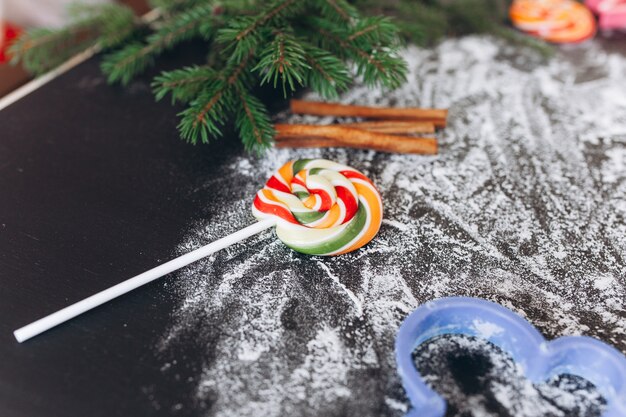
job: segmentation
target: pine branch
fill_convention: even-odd
[[[270,9],[265,12],[260,14],[257,18],[253,19],[252,23],[246,28],[236,35],[236,41],[241,41],[248,36],[254,31],[267,22],[283,13],[290,6],[295,3],[295,0],[282,0],[275,3]]]
[[[13,43],[9,49],[9,54],[12,58],[11,62],[14,64],[21,63],[26,70],[34,74],[42,74],[59,65],[81,50],[83,45],[88,46],[93,43],[95,36],[93,33],[84,31],[82,27],[73,27],[60,30],[38,29],[31,29],[21,36]],[[78,35],[87,39],[82,41],[77,40]]]
[[[362,50],[354,50],[357,54],[355,60],[357,64],[357,75],[362,75],[366,84],[371,86],[380,85],[386,88],[393,89],[397,88],[403,84],[406,80],[407,64],[394,50],[386,48],[372,50],[369,54]]]
[[[41,74],[59,65],[77,53],[94,44],[98,44],[103,48],[115,47],[127,39],[133,31],[135,26],[133,12],[128,7],[111,4],[106,5],[76,6],[70,9],[71,24],[66,27],[59,29],[31,29],[17,39],[10,47],[9,53],[12,57],[13,65],[21,62],[28,71],[35,74]]]
[[[256,49],[259,45],[261,39],[266,38],[269,32],[265,26],[273,20],[280,18],[286,15],[290,12],[295,12],[300,6],[296,0],[278,0],[270,3],[262,12],[255,16],[245,16],[231,19],[228,27],[221,29],[218,34],[218,41],[227,45],[225,52],[231,53],[232,59],[239,62],[251,50]]]
[[[194,100],[190,103],[190,107],[180,113],[181,120],[178,126],[182,137],[187,141],[195,145],[200,138],[202,143],[208,143],[211,137],[216,137],[221,136],[221,127],[224,121],[224,114],[227,106],[232,99],[230,96],[224,82],[213,82],[205,86],[201,94]]]
[[[500,27],[494,28],[494,34],[506,40],[515,45],[522,47],[530,48],[536,51],[545,58],[547,58],[553,55],[555,51],[552,46],[539,38],[528,36],[516,30],[504,26]]]
[[[146,43],[135,42],[128,45],[122,49],[105,57],[101,66],[110,83],[119,82],[126,85],[137,75],[153,64],[156,56],[182,42],[198,36],[210,37],[210,26],[206,23],[213,20],[214,8],[213,4],[202,4],[175,16],[158,30],[146,38]]]
[[[108,55],[104,59],[101,64],[101,69],[106,76],[109,83],[120,82],[124,85],[128,84],[136,75],[142,72],[154,63],[154,59],[153,52],[155,47],[137,42],[127,45],[122,49]]]
[[[415,3],[406,1],[400,1],[396,12],[398,17],[395,18],[395,22],[399,26],[401,34],[403,38],[419,45],[432,45],[451,31],[445,12],[437,7],[419,2]]]
[[[361,48],[365,48],[369,45],[393,45],[397,40],[396,26],[394,25],[389,17],[381,16],[370,17],[364,18],[357,22],[352,31],[346,38],[347,41],[359,46]]]
[[[133,12],[130,8],[113,4],[107,4],[98,6],[81,4],[77,3],[70,6],[69,11],[72,20],[78,22],[82,22],[82,26],[94,26],[98,34],[97,43],[104,49],[114,48],[126,40],[133,32],[135,28],[135,18]]]
[[[391,47],[367,49],[362,47],[358,41],[350,41],[324,28],[320,28],[319,31],[323,37],[336,44],[334,50],[338,52],[342,56],[353,59],[357,67],[357,75],[363,76],[364,81],[368,86],[379,85],[392,89],[396,88],[404,82],[407,70],[406,63],[396,52],[395,48],[389,48]]]
[[[280,78],[284,96],[287,97],[287,84],[292,92],[296,89],[296,83],[301,86],[304,85],[306,73],[310,68],[306,62],[306,55],[301,43],[293,35],[282,32],[275,33],[274,41],[269,44],[260,54],[260,62],[251,70],[265,73],[261,80],[261,85],[272,81],[275,89]]]
[[[351,23],[354,19],[358,18],[358,14],[353,6],[343,0],[320,0],[318,2],[320,10],[322,13],[322,15],[334,21],[341,21]]]
[[[205,66],[193,66],[166,72],[162,72],[161,75],[157,76],[152,84],[156,99],[160,100],[168,94],[172,95],[172,104],[178,101],[183,102],[187,102],[199,94],[205,84],[216,79],[217,73],[212,68]]]
[[[221,136],[221,127],[224,122],[226,111],[233,108],[233,86],[243,78],[242,74],[248,65],[253,53],[249,53],[239,64],[230,64],[214,81],[207,83],[199,96],[190,103],[190,107],[180,113],[181,120],[178,126],[183,138],[193,144],[197,143],[199,137],[203,143],[208,143],[211,137]]]
[[[194,7],[199,5],[206,4],[207,0],[149,0],[149,5],[153,8],[157,8],[165,13],[169,13],[187,9],[187,8]]]
[[[326,51],[309,44],[305,43],[306,59],[311,69],[308,73],[307,85],[322,96],[328,99],[333,99],[338,97],[340,91],[346,90],[350,80],[350,76],[347,66],[337,57]]]
[[[256,98],[238,84],[236,84],[235,89],[238,99],[239,107],[235,124],[241,138],[247,150],[261,152],[272,145],[275,132],[266,107]]]
[[[519,35],[507,27],[508,10],[512,1],[490,0],[397,0],[391,1],[369,0],[354,0],[356,6],[366,14],[392,16],[403,38],[418,45],[429,46],[434,44],[447,36],[458,36],[474,33],[482,33],[491,34],[518,45],[532,48],[546,57],[554,52],[552,47],[540,39]]]
[[[301,87],[310,87],[325,97],[334,98],[347,87],[355,76],[361,76],[367,84],[395,87],[402,82],[407,69],[397,54],[396,28],[390,19],[380,17],[362,18],[348,0],[273,0],[266,2],[258,0],[231,0],[221,3],[211,0],[151,0],[159,9],[158,18],[146,23],[133,18],[125,8],[90,14],[89,9],[75,9],[75,23],[62,30],[37,32],[34,36],[21,38],[14,47],[22,51],[20,57],[33,68],[59,63],[66,58],[58,51],[66,51],[97,42],[104,48],[117,48],[103,58],[101,66],[109,81],[126,83],[155,63],[159,55],[189,39],[203,39],[209,52],[204,64],[163,72],[153,80],[152,86],[157,101],[169,95],[172,101],[186,103],[187,107],[180,114],[179,131],[184,139],[190,143],[207,142],[221,135],[224,124],[232,117],[244,145],[249,151],[261,151],[271,145],[274,132],[267,109],[253,93],[255,86],[270,83],[276,88],[280,83],[284,95]]]

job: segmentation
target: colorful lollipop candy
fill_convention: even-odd
[[[299,252],[314,255],[337,255],[356,250],[371,241],[378,231],[382,221],[382,203],[380,195],[371,181],[361,173],[353,168],[323,159],[291,161],[285,164],[268,180],[264,188],[257,193],[253,205],[253,214],[259,221],[228,236],[181,256],[60,310],[19,329],[14,332],[16,339],[22,342],[106,302],[189,264],[276,225],[277,236],[288,246]]]
[[[293,161],[286,163],[268,180],[264,188],[258,192],[253,204],[253,215],[260,220],[275,218],[277,222],[276,231],[278,238],[288,246],[296,251],[312,255],[337,255],[356,250],[372,240],[378,231],[382,221],[382,200],[373,183],[365,176],[353,168],[323,159]]]

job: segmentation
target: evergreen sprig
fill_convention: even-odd
[[[336,56],[325,50],[310,44],[305,43],[304,46],[306,60],[312,71],[308,71],[308,78],[306,84],[323,97],[329,99],[333,99],[338,97],[338,92],[346,90],[351,80],[350,74],[348,69],[344,62]]]
[[[34,31],[21,38],[12,49],[15,59],[23,61],[31,71],[43,72],[67,57],[52,60],[53,55],[71,42],[79,42],[67,55],[88,44],[96,43],[104,50],[110,49],[103,58],[101,67],[109,82],[127,83],[153,65],[160,54],[187,40],[200,39],[207,44],[208,58],[204,65],[191,66],[164,72],[155,78],[152,84],[157,101],[170,95],[172,102],[186,103],[187,107],[180,114],[179,129],[182,137],[191,143],[206,142],[221,135],[225,124],[231,117],[246,149],[260,151],[271,145],[275,133],[266,106],[252,93],[258,85],[269,84],[281,89],[284,97],[301,87],[309,87],[328,98],[337,97],[357,75],[368,84],[394,88],[404,80],[407,66],[398,55],[397,29],[390,19],[378,17],[363,18],[346,0],[233,0],[220,2],[212,0],[151,0],[151,4],[159,9],[158,17],[150,22],[133,19],[128,9],[118,6],[99,6],[76,18],[68,27],[58,30]]]
[[[404,39],[423,45],[430,45],[443,37],[473,33],[491,33],[522,45],[529,45],[547,55],[550,50],[545,43],[520,35],[504,25],[510,0],[335,0],[149,0],[154,9],[151,21],[134,18],[129,8],[117,5],[79,6],[71,9],[72,21],[67,27],[55,30],[39,29],[26,32],[10,47],[14,62],[20,61],[33,73],[45,72],[94,43],[106,52],[101,66],[109,82],[127,83],[153,65],[160,54],[187,40],[200,39],[207,45],[206,63],[163,72],[154,79],[152,84],[157,101],[169,95],[172,101],[185,103],[188,107],[180,113],[179,129],[182,137],[191,143],[206,142],[221,135],[225,122],[232,118],[246,149],[260,151],[271,145],[274,133],[267,109],[253,93],[255,87],[266,83],[281,89],[284,96],[301,87],[309,87],[327,99],[335,98],[358,76],[368,85],[396,88],[404,81],[407,69],[405,63],[398,55],[398,28]]]
[[[71,24],[61,29],[54,29],[38,28],[27,31],[12,44],[9,51],[13,63],[21,62],[28,71],[35,74],[41,74],[59,65],[77,53],[96,43],[105,48],[113,48],[123,43],[133,33],[136,23],[132,10],[125,6],[110,4],[103,5],[75,5],[69,8]]]
[[[107,75],[109,83],[118,82],[126,85],[137,75],[153,64],[156,57],[166,50],[170,49],[182,42],[197,37],[209,38],[213,33],[212,26],[207,24],[213,20],[214,8],[213,4],[200,4],[179,13],[171,17],[156,31],[146,37],[145,42],[134,42],[107,56],[102,63],[102,70]]]
[[[325,0],[320,3],[321,14],[326,18],[332,21],[339,22],[349,22],[360,17],[355,7],[348,3],[344,0]]]
[[[305,83],[305,75],[311,68],[306,61],[306,56],[302,41],[296,39],[293,35],[282,32],[279,32],[274,34],[274,40],[267,45],[259,54],[260,58],[259,63],[252,69],[263,74],[261,78],[261,84],[272,82],[275,89],[280,81],[281,83],[285,98],[287,94],[287,85],[291,91],[296,90],[297,86],[303,86]]]
[[[445,37],[458,36],[469,34],[489,34],[500,37],[520,46],[529,47],[537,51],[544,56],[550,56],[554,51],[546,42],[534,37],[526,36],[511,28],[508,21],[508,10],[513,0],[390,0],[386,1],[376,0],[354,0],[355,4],[364,14],[392,16],[404,39],[421,46],[431,46]]]
[[[270,120],[268,111],[261,101],[240,85],[236,85],[235,89],[239,107],[236,120],[236,126],[247,149],[263,148],[268,143],[272,142],[275,132],[273,126]]]
[[[206,84],[195,99],[191,101],[189,108],[180,113],[181,120],[178,126],[183,138],[194,144],[199,140],[203,143],[208,143],[211,138],[220,136],[226,113],[231,113],[236,104],[235,97],[235,90],[245,88],[246,70],[253,55],[252,51],[239,62],[231,60],[228,66],[213,79]],[[253,147],[259,150],[270,145],[272,141],[268,141]],[[240,137],[244,144],[249,143],[248,138],[243,137],[240,130]],[[157,95],[159,87],[157,85]]]
[[[161,73],[163,74],[155,77],[152,85],[155,89],[156,100],[160,100],[169,94],[171,95],[172,103],[181,102],[188,102],[198,95],[202,89],[204,85],[211,81],[215,81],[217,77],[217,73],[213,68],[206,66],[192,66]]]

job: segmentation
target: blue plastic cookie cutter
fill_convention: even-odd
[[[608,402],[603,417],[626,417],[626,357],[614,348],[593,338],[582,336],[564,336],[548,342],[533,325],[507,308],[485,300],[466,297],[449,297],[428,302],[420,306],[404,320],[398,332],[396,340],[396,359],[401,379],[412,407],[405,417],[443,417],[446,410],[445,400],[429,387],[422,378],[413,361],[412,354],[417,346],[429,339],[444,334],[460,334],[479,337],[489,341],[511,355],[522,368],[527,378],[536,383],[541,382],[560,374],[571,374],[580,376],[593,383]]]

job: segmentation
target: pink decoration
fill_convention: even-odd
[[[605,30],[626,29],[626,0],[586,0],[585,3],[591,10],[599,16],[599,22],[598,24],[600,28]]]

